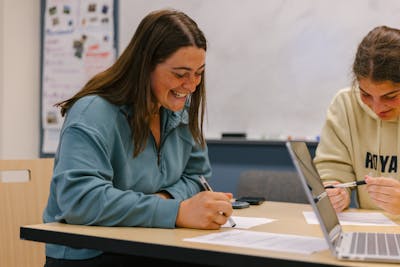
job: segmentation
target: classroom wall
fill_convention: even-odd
[[[0,39],[0,133],[0,158],[28,158],[39,157],[39,130],[40,72],[40,0],[0,0],[0,18],[1,22]]]
[[[245,130],[250,133],[254,129],[267,132],[272,135],[279,133],[282,124],[299,129],[312,129],[311,132],[317,132],[325,116],[325,108],[338,88],[347,84],[349,80],[347,75],[350,60],[358,41],[373,26],[384,23],[399,27],[400,1],[360,0],[324,0],[254,0],[250,1],[232,0],[134,0],[120,0],[119,17],[120,52],[124,49],[136,28],[138,22],[150,10],[167,6],[179,7],[194,17],[206,32],[209,42],[209,49],[207,65],[207,80],[215,84],[209,84],[208,112],[208,137],[218,137],[220,130]],[[0,0],[0,158],[30,158],[39,156],[40,80],[40,0]],[[248,38],[249,34],[253,34],[252,25],[266,23],[259,18],[266,18],[274,26],[267,31],[269,43],[280,38],[290,38],[291,26],[304,27],[304,35],[296,35],[303,45],[311,44],[307,51],[317,51],[314,46],[318,45],[325,47],[317,57],[311,57],[298,47],[293,46],[290,54],[279,53],[272,63],[260,56],[266,51],[261,39],[253,40]],[[295,66],[304,66],[306,70],[287,72],[288,68],[278,67],[281,58],[288,63],[292,57],[301,55]],[[325,82],[312,84],[307,88],[314,93],[301,91],[299,85],[306,76],[315,76]],[[334,60],[341,56],[331,52],[331,48],[340,48],[348,52],[347,64],[334,65]],[[268,72],[250,63],[242,64],[241,59],[252,60],[258,64],[266,62],[267,70],[273,70],[276,75],[272,78],[267,76]],[[287,119],[295,104],[299,108],[295,123]],[[318,104],[319,111],[312,114],[304,113],[303,105],[307,109],[314,104]],[[322,35],[314,34],[317,26],[327,30]],[[248,42],[239,47],[230,46],[247,38]],[[252,104],[251,99],[264,102],[264,106]],[[286,79],[277,78],[281,73],[286,74]],[[283,16],[291,10],[294,16]],[[227,10],[226,3],[229,3],[230,12],[221,12]],[[226,31],[218,31],[219,27],[225,27]],[[249,86],[248,81],[260,86]],[[258,57],[253,56],[257,51],[261,52]],[[259,94],[253,93],[252,89],[259,90]],[[339,69],[342,75],[334,75]],[[237,28],[238,23],[246,28]],[[223,44],[224,51],[218,50]],[[336,83],[328,83],[326,78]],[[267,92],[273,96],[263,96]],[[345,38],[336,39],[344,34]],[[328,40],[328,46],[322,45]],[[264,86],[267,81],[271,86]],[[270,15],[261,16],[265,12]],[[289,85],[281,85],[289,81]],[[275,109],[269,110],[275,104]]]

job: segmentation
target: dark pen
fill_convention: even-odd
[[[345,183],[338,184],[328,185],[324,187],[325,189],[336,188],[342,188],[353,187],[366,184],[366,181],[364,180],[360,181],[357,181]]]
[[[203,187],[206,191],[210,191],[213,192],[212,188],[211,187],[208,183],[206,179],[202,176],[199,176],[200,181]],[[229,222],[231,225],[231,227],[235,227],[236,225],[235,221],[230,217],[228,217]]]

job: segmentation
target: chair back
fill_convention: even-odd
[[[305,194],[301,183],[295,171],[285,170],[248,170],[241,173],[237,188],[237,193],[238,197],[250,196],[263,197],[268,201],[290,202],[297,203],[309,203]]]
[[[44,244],[36,242],[26,241],[20,239],[20,227],[24,225],[42,223],[42,215],[48,199],[50,183],[53,171],[54,158],[37,158],[39,159],[9,160],[0,160],[0,262],[0,266],[9,267],[20,267],[24,266],[35,267],[43,267],[45,262],[45,255]],[[27,180],[21,179],[14,174],[23,175],[24,171],[26,174]],[[12,176],[15,179],[9,179],[8,175]]]

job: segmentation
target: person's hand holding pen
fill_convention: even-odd
[[[233,196],[231,193],[217,192],[210,191],[206,190],[199,193],[192,197],[181,202],[176,221],[176,226],[180,227],[202,229],[218,229],[228,221],[233,211],[231,201]]]
[[[331,202],[333,207],[337,213],[341,212],[345,209],[350,205],[350,195],[348,191],[345,187],[336,187],[334,186],[341,184],[337,181],[327,181],[323,183],[326,190],[326,192]]]
[[[373,177],[369,175],[365,175],[365,180],[367,184],[366,189],[373,202],[379,207],[385,211],[389,213],[399,215],[400,213],[400,181],[392,178],[382,177]]]
[[[199,176],[200,182],[205,190],[208,191],[213,192],[213,190],[207,181],[203,176]],[[233,219],[229,216],[228,215],[228,220],[231,225],[231,227],[235,227],[236,225],[236,224]],[[219,211],[219,213],[226,216],[226,213]],[[232,194],[229,194],[230,198],[231,200],[232,198]]]
[[[340,183],[337,181],[328,181],[323,183],[327,193],[334,208],[336,212],[340,212],[342,211],[349,206],[350,202],[350,192],[349,190],[345,190],[345,188],[350,188],[368,184],[367,183],[365,179],[360,181],[356,181],[344,183]]]

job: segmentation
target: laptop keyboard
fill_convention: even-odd
[[[353,232],[353,235],[351,245],[350,247],[351,253],[369,255],[381,255],[400,256],[400,234],[380,233]]]

